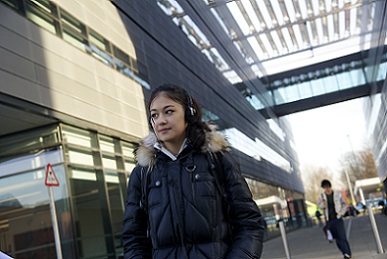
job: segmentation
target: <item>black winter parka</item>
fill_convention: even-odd
[[[142,141],[140,147],[136,153],[138,164],[130,175],[123,230],[124,258],[176,258],[180,259],[189,258],[236,258],[240,259],[261,258],[264,227],[261,223],[261,214],[244,179],[232,159],[231,155],[227,150],[227,143],[219,133],[209,131],[206,144],[201,150],[195,150],[189,145],[179,154],[178,159],[174,161],[162,152],[156,150],[153,146],[157,140],[152,133]],[[149,165],[153,165],[149,172],[145,208],[141,207],[142,187],[142,182]],[[214,173],[223,173],[221,183],[217,184]],[[213,164],[222,169],[211,170]],[[212,159],[218,159],[218,163],[211,163]],[[221,192],[225,194],[223,199]],[[225,187],[219,188],[220,184]]]

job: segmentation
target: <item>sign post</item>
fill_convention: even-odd
[[[52,221],[53,229],[55,242],[57,257],[58,259],[62,259],[61,243],[60,240],[58,224],[56,213],[54,194],[53,193],[52,186],[59,186],[59,182],[56,176],[50,163],[46,166],[46,171],[45,184],[49,189],[50,211],[51,209]]]

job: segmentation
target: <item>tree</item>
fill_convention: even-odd
[[[327,179],[331,179],[332,177],[331,173],[330,172],[327,168],[321,167],[308,166],[302,169],[302,177],[304,185],[305,193],[305,199],[314,203],[317,203],[318,197],[319,194],[322,193],[322,189],[320,185],[322,180]]]
[[[350,194],[349,187],[353,189],[357,180],[360,180],[377,177],[378,176],[374,160],[371,152],[369,148],[363,148],[365,149],[355,152],[349,152],[343,155],[340,162],[342,167],[340,177],[341,181],[346,183],[347,188],[347,196],[349,200]],[[346,173],[348,173],[348,176],[350,183],[348,187],[348,183]],[[350,200],[347,201],[350,202]]]
[[[347,183],[347,180],[345,174],[345,169],[348,173],[349,177],[352,187],[355,185],[355,181],[364,179],[373,178],[378,176],[374,160],[371,152],[369,148],[363,148],[365,149],[355,152],[351,152],[344,154],[340,161],[342,168],[341,181]]]

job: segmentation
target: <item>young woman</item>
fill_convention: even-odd
[[[123,231],[124,258],[211,258],[260,258],[264,231],[261,221],[261,214],[244,179],[231,158],[226,140],[200,120],[202,116],[198,103],[182,88],[168,83],[155,89],[151,95],[149,109],[152,132],[142,140],[136,152],[137,165],[130,176]]]

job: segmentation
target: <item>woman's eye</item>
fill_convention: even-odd
[[[169,114],[171,114],[175,111],[171,110],[168,110],[164,113]]]
[[[156,118],[159,116],[156,114],[151,114],[151,118],[155,119]]]

